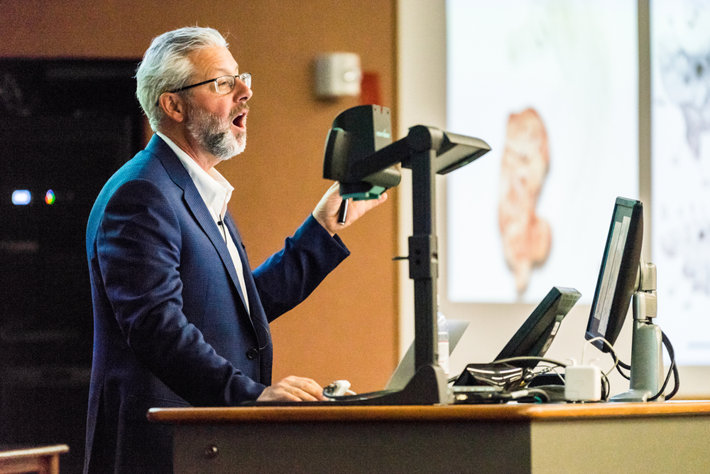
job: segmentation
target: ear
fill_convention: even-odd
[[[158,98],[158,103],[167,117],[176,122],[181,122],[185,120],[186,108],[185,102],[181,96],[176,93],[165,92]]]

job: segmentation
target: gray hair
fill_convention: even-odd
[[[145,53],[142,61],[139,65],[135,75],[137,82],[136,95],[152,129],[156,131],[164,116],[163,110],[156,104],[160,95],[166,91],[179,88],[185,86],[194,74],[194,66],[188,57],[191,53],[204,47],[219,46],[229,47],[227,41],[217,30],[211,28],[197,27],[186,27],[167,32],[154,38],[150,46]]]

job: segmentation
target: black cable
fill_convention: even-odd
[[[623,372],[622,371],[622,367],[618,364],[617,363],[616,368],[617,372],[624,378],[627,380],[630,380],[630,375]],[[630,367],[624,367],[625,369],[630,370]]]
[[[630,380],[630,374],[623,373],[622,368],[630,372],[631,366],[625,363],[619,359],[614,350],[613,346],[609,346],[610,352],[616,363],[615,367],[617,371],[621,376],[627,380]]]
[[[666,396],[666,400],[670,400],[672,397],[676,395],[678,391],[680,386],[679,377],[679,372],[677,364],[674,363],[673,366],[674,383],[674,387],[672,391]]]
[[[674,383],[674,387],[672,391],[666,396],[666,399],[670,399],[677,394],[680,386],[678,366],[675,360],[674,350],[669,338],[662,331],[662,338],[664,345],[665,345],[672,363],[671,366],[673,370]]]
[[[564,377],[554,370],[561,368],[559,367],[561,366],[553,365],[554,366],[542,367],[537,371],[530,370],[527,378],[528,382],[532,382],[534,379],[543,375],[547,375],[551,372],[558,376],[564,385]]]
[[[631,365],[629,364],[624,363],[623,361],[619,360],[618,362],[618,366],[626,370],[631,370]]]
[[[616,362],[616,368],[620,375],[626,379],[629,380],[631,376],[626,374],[620,369],[624,369],[630,372],[631,368],[631,365],[625,363],[618,358],[613,349],[613,347],[610,347],[610,351]]]
[[[494,360],[493,364],[511,363],[520,362],[530,361],[545,362],[557,366],[561,367],[565,367],[568,365],[566,363],[552,359],[536,356],[520,356],[514,357]]]
[[[666,396],[666,400],[671,400],[669,399],[673,398],[680,388],[680,378],[678,374],[678,364],[674,363],[673,366],[673,379],[674,381],[673,386],[673,390],[667,395]]]
[[[609,350],[609,352],[613,359],[615,364],[612,370],[615,368],[620,375],[628,381],[631,377],[621,370],[623,369],[630,371],[631,367],[630,365],[625,363],[619,359],[614,350],[613,346],[604,340]]]
[[[610,384],[609,380],[607,376],[604,372],[601,373],[602,377],[601,379],[602,381],[602,389],[601,400],[605,401],[609,401],[608,400],[610,393]]]
[[[667,335],[661,331],[663,344],[666,346],[671,363],[663,383],[658,393],[649,398],[649,402],[655,400],[662,396],[669,382],[671,375],[674,377],[674,389],[664,398],[669,401],[677,392],[679,388],[679,381],[677,365],[675,361],[675,357],[674,350]]]
[[[546,403],[550,401],[549,395],[543,390],[535,388],[524,388],[516,390],[501,392],[495,394],[486,400],[488,402],[507,402],[511,401],[539,403]]]
[[[661,387],[657,393],[651,397],[648,398],[648,401],[654,401],[658,399],[662,395],[666,388],[670,378],[675,372],[674,370],[676,366],[674,361],[672,361],[665,378],[663,383]],[[665,398],[670,400],[671,395]]]

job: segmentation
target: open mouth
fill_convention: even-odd
[[[236,127],[240,128],[244,128],[246,124],[246,113],[241,113],[236,116],[232,122]]]

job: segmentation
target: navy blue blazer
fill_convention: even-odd
[[[246,310],[234,266],[219,229],[181,162],[167,144],[155,135],[146,148],[123,166],[106,184],[97,199],[89,217],[86,240],[94,314],[94,347],[87,424],[85,472],[172,472],[172,438],[170,428],[147,422],[146,413],[150,407],[189,406],[229,406],[256,399],[271,381],[272,346],[268,323],[304,300],[349,253],[338,237],[333,238],[310,215],[293,236],[286,239],[285,247],[252,272],[232,216],[224,219],[241,257],[250,309]]]

